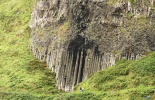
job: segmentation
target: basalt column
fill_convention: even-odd
[[[62,54],[61,63],[61,65],[59,69],[58,79],[57,83],[58,81],[58,88],[66,91],[70,91],[73,90],[74,86],[80,82],[82,82],[83,78],[83,73],[85,65],[86,52],[84,48],[84,45],[83,45],[85,41],[85,39],[80,36],[76,36],[76,38],[70,42],[69,46],[68,46],[67,50],[64,50]]]
[[[30,26],[32,30],[30,42],[31,44],[30,48],[33,53],[35,57],[42,61],[46,61],[50,69],[56,73],[56,77],[57,83],[58,88],[67,91],[73,91],[74,86],[86,79],[99,70],[103,70],[107,67],[115,64],[115,60],[119,60],[125,58],[129,60],[134,60],[151,51],[155,51],[155,32],[154,28],[155,24],[155,13],[154,9],[155,5],[148,0],[146,0],[145,5],[143,2],[139,2],[139,0],[135,0],[135,3],[133,4],[127,0],[115,0],[119,2],[109,2],[109,0],[37,0],[36,4],[32,12],[31,17],[31,21]]]

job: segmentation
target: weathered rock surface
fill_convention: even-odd
[[[115,61],[119,60],[123,57],[127,59],[136,59],[147,53],[151,51],[155,51],[155,35],[154,8],[154,0],[144,0],[132,2],[128,2],[131,0],[119,0],[119,2],[115,2],[112,0],[42,0],[37,2],[32,13],[31,21],[30,26],[32,30],[31,39],[31,49],[35,57],[36,57],[42,61],[46,61],[50,68],[56,73],[57,87],[60,89],[67,91],[72,91],[75,86],[86,79],[91,75],[97,71],[102,70],[111,65],[115,64]]]

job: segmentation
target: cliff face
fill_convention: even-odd
[[[74,86],[86,79],[91,75],[97,71],[102,70],[109,66],[113,65],[118,60],[122,58],[131,59],[136,59],[147,53],[151,51],[155,51],[155,41],[154,4],[154,0],[118,0],[117,2],[113,0],[42,0],[37,2],[32,13],[30,26],[32,30],[31,39],[31,49],[35,57],[36,57],[43,61],[46,61],[49,66],[52,70],[56,72],[57,88],[67,91],[73,91]]]

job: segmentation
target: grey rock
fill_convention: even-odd
[[[130,60],[134,60],[139,58],[146,53],[151,51],[155,51],[155,30],[153,29],[154,23],[153,17],[154,13],[148,5],[139,6],[140,3],[137,3],[137,5],[133,5],[129,2],[125,0],[121,0],[117,4],[110,5],[107,0],[45,0],[43,1],[38,1],[35,6],[31,15],[31,21],[30,26],[32,30],[31,39],[31,50],[36,58],[40,59],[42,61],[46,61],[50,69],[56,73],[57,87],[60,89],[67,91],[72,91],[76,85],[88,78],[96,72],[104,69],[115,64],[115,62],[123,58]],[[144,25],[141,21],[133,22],[140,16],[145,17]]]

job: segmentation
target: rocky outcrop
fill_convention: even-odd
[[[85,80],[89,77],[96,72],[100,70],[104,70],[106,67],[114,65],[116,61],[122,59],[120,58],[132,59],[134,60],[151,51],[155,51],[155,46],[154,13],[154,9],[150,8],[154,6],[154,1],[149,0],[144,3],[143,0],[139,1],[131,0],[119,0],[119,2],[115,2],[112,0],[42,0],[37,2],[32,13],[31,22],[30,26],[32,30],[31,39],[31,49],[35,57],[36,57],[42,61],[46,61],[50,68],[56,73],[57,87],[60,89],[67,91],[72,91],[74,87],[79,83]]]

